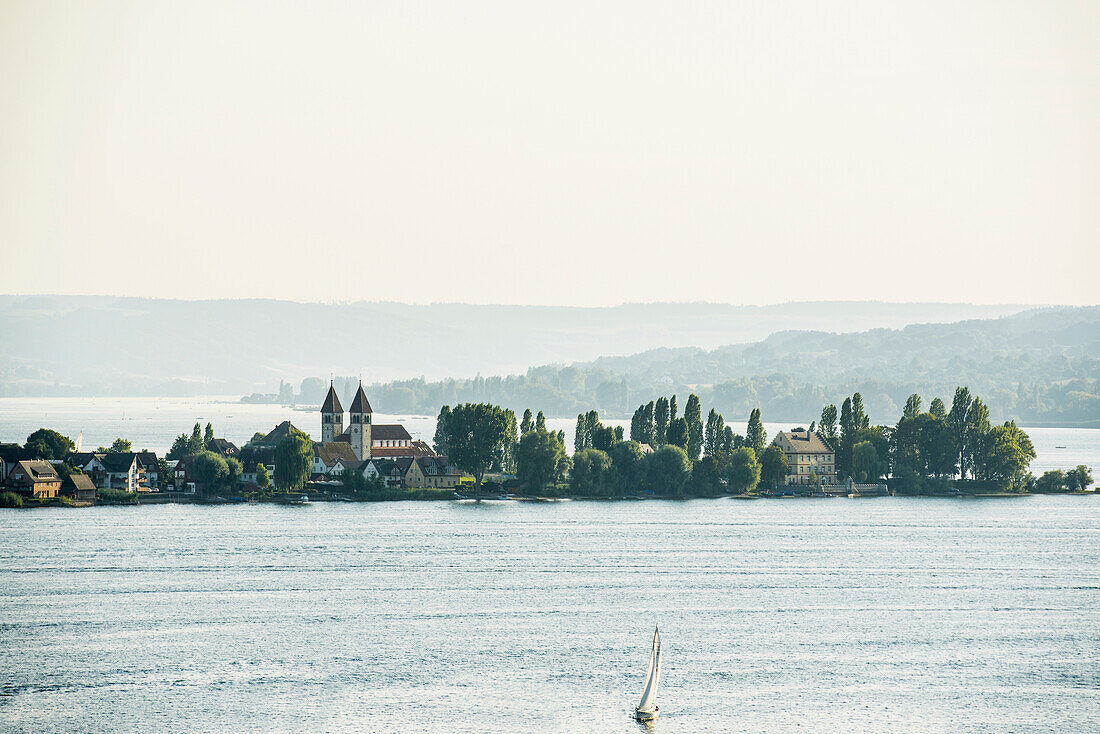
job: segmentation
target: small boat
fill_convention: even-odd
[[[1064,445],[1063,445],[1057,445],[1053,448],[1060,449],[1064,449],[1068,447]]]
[[[635,719],[642,721],[652,721],[657,719],[659,715],[659,708],[656,704],[656,698],[661,672],[661,655],[659,630],[655,624],[653,643],[646,681],[641,700],[635,710]]]

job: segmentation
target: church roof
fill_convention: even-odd
[[[411,441],[411,436],[402,424],[377,424],[372,427],[371,436],[373,440],[400,440]]]
[[[261,445],[272,445],[276,444],[289,434],[293,432],[303,433],[289,422],[291,421],[283,421],[257,443]]]
[[[330,383],[330,389],[321,408],[321,413],[343,413],[343,409],[333,385]]]
[[[360,385],[352,403],[349,412],[364,414],[373,413],[372,409],[366,396],[361,384]]]

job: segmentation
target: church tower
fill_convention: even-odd
[[[359,460],[371,459],[372,435],[371,423],[372,419],[372,409],[360,382],[359,387],[351,405],[349,413],[350,419],[349,432],[351,448]]]
[[[343,433],[343,409],[333,386],[330,381],[330,389],[321,408],[322,418],[322,443],[330,443]]]

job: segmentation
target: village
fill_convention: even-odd
[[[159,457],[155,452],[107,449],[100,451],[72,451],[60,458],[48,457],[49,448],[0,444],[0,488],[35,501],[63,500],[76,504],[122,500],[141,503],[177,501],[238,501],[263,498],[279,500],[300,497],[300,492],[276,492],[270,478],[276,475],[278,446],[288,436],[307,436],[288,420],[239,447],[228,440],[207,435],[190,452],[176,458]],[[425,441],[415,440],[401,424],[374,424],[371,406],[361,384],[346,415],[335,390],[331,385],[321,410],[321,441],[310,442],[312,451],[303,490],[319,498],[345,499],[350,472],[361,477],[363,485],[395,490],[453,490],[472,479],[457,470],[447,456],[441,456]],[[240,470],[228,480],[212,481],[199,466],[211,453]]]

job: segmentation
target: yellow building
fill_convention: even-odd
[[[779,432],[771,444],[779,447],[786,457],[788,463],[787,484],[814,484],[812,477],[816,476],[822,484],[835,484],[837,480],[834,449],[816,432],[811,433],[802,428]]]

